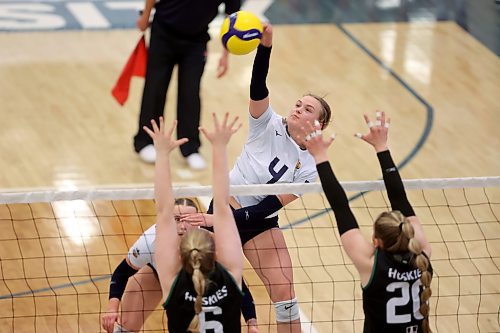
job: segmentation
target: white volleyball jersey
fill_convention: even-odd
[[[154,259],[154,255],[156,235],[156,224],[154,224],[144,232],[129,250],[128,254],[128,258],[131,264],[137,268],[141,268],[150,263],[156,270],[156,265]]]
[[[241,153],[230,173],[230,185],[285,183],[297,183],[314,182],[318,176],[314,159],[307,150],[302,150],[289,135],[283,117],[275,113],[270,106],[257,120],[249,114],[249,135]],[[242,207],[254,205],[260,202],[266,195],[259,196],[241,196],[235,197]]]

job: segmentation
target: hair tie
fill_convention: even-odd
[[[189,253],[190,253],[194,251],[201,252],[198,248],[194,248],[190,250]]]

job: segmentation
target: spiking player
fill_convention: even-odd
[[[270,106],[269,92],[266,84],[272,45],[272,26],[267,24],[264,28],[263,36],[255,56],[250,87],[249,117],[249,135],[244,147],[230,174],[231,185],[286,183],[303,183],[316,181],[317,174],[313,158],[305,149],[304,140],[299,138],[301,127],[305,126],[307,121],[320,123],[321,128],[325,128],[329,123],[331,115],[330,107],[323,98],[310,94],[303,96],[297,100],[288,117],[284,118],[276,113]],[[278,210],[299,197],[294,194],[265,196],[237,196],[230,205],[236,209],[234,213],[246,257],[264,284],[275,308],[278,332],[300,332],[300,322],[299,309],[293,284],[293,272],[291,260],[283,234],[278,225]],[[210,215],[194,214],[187,220],[191,223],[210,224]]]

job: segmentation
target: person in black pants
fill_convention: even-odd
[[[139,29],[144,32],[149,25],[150,14],[154,6],[155,12],[151,27],[147,69],[140,113],[138,131],[134,138],[134,148],[142,160],[149,163],[154,163],[156,159],[156,153],[151,138],[142,130],[143,126],[150,126],[151,119],[158,119],[163,116],[166,99],[166,94],[174,66],[178,65],[177,138],[189,138],[188,142],[179,148],[191,169],[204,169],[207,165],[198,151],[200,146],[199,130],[201,105],[200,98],[200,84],[206,61],[207,51],[207,43],[210,38],[208,31],[208,24],[218,15],[218,8],[221,3],[225,3],[225,13],[229,14],[240,10],[241,0],[161,0],[157,2],[153,0],[145,0],[145,7],[137,23]],[[228,59],[228,53],[225,49],[219,63],[217,77],[223,76],[227,70]]]

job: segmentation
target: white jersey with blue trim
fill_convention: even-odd
[[[156,224],[154,224],[145,231],[133,245],[129,250],[128,255],[128,259],[132,265],[139,269],[149,264],[152,265],[156,270],[156,265],[154,259],[154,255],[156,235]]]
[[[297,183],[314,182],[318,176],[314,159],[307,150],[302,150],[289,135],[284,118],[274,112],[270,105],[267,110],[257,119],[249,115],[249,133],[247,141],[230,174],[230,185],[286,183]],[[254,205],[260,202],[266,195],[259,196],[241,196],[235,197],[242,207]]]

